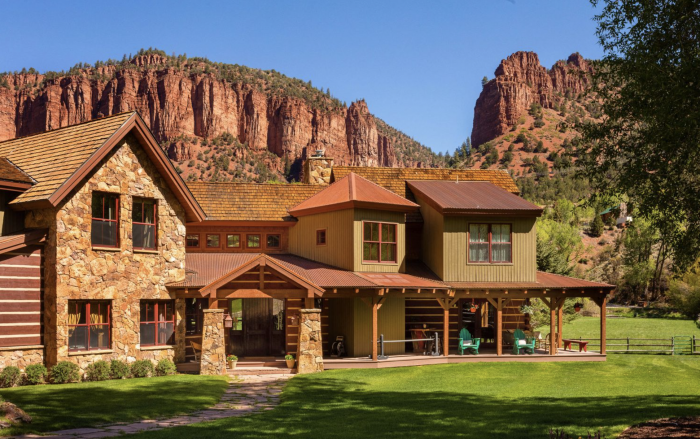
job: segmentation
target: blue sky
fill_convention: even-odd
[[[587,58],[599,58],[603,54],[595,36],[594,9],[587,0],[552,0],[366,1],[261,0],[244,2],[123,0],[118,2],[3,2],[0,17],[0,71],[12,71],[31,66],[41,71],[67,69],[78,62],[94,62],[133,53],[142,47],[156,47],[170,53],[205,56],[214,61],[239,64],[265,69],[274,69],[290,76],[312,81],[315,86],[329,88],[334,96],[349,103],[360,98],[366,99],[371,112],[436,151],[452,151],[471,133],[474,104],[481,89],[481,78],[485,75],[491,78],[501,59],[518,50],[537,51],[543,65],[547,67],[577,51]]]

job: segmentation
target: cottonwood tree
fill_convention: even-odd
[[[595,18],[598,24],[597,34],[605,52],[603,59],[594,66],[592,91],[602,105],[603,117],[600,121],[579,126],[583,133],[582,163],[586,174],[597,189],[611,195],[628,194],[642,216],[646,217],[664,236],[677,273],[691,267],[700,253],[700,2],[696,0],[590,0],[594,6],[601,6],[601,11]]]

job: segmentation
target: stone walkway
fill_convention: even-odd
[[[48,438],[55,439],[75,439],[106,438],[146,431],[154,431],[166,428],[191,424],[225,418],[243,416],[266,410],[271,410],[279,403],[279,397],[286,380],[293,375],[285,374],[266,374],[258,375],[241,376],[232,381],[222,397],[219,403],[207,409],[189,414],[171,418],[146,420],[130,423],[121,423],[89,428],[80,428],[50,432],[39,435],[27,435],[11,437],[7,439]]]

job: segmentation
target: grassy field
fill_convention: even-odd
[[[668,338],[675,336],[695,335],[700,339],[700,331],[693,321],[685,319],[636,318],[607,318],[607,338]],[[581,317],[563,326],[563,338],[600,338],[600,325],[598,317]],[[538,328],[544,335],[549,333],[549,325]]]
[[[233,418],[137,435],[133,439],[224,438],[276,438],[280,437],[357,438],[375,437],[388,438],[547,438],[548,428],[563,428],[574,438],[599,429],[610,438],[632,424],[655,418],[700,415],[700,357],[642,356],[611,355],[606,363],[475,363],[372,370],[335,370],[316,375],[297,376],[290,381],[283,393],[281,405],[271,411],[242,418]]]
[[[17,405],[33,417],[33,423],[22,429],[13,428],[0,430],[0,436],[32,432],[40,432],[144,419],[192,412],[216,404],[227,386],[227,379],[223,377],[210,377],[187,375],[174,376],[58,385],[27,386],[8,389],[0,389],[0,397]]]

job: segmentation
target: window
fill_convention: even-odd
[[[206,237],[206,247],[209,248],[219,248],[220,246],[220,236],[217,234],[207,234]]]
[[[512,251],[511,228],[510,224],[469,224],[469,262],[482,263],[510,263],[512,260]]]
[[[285,327],[285,299],[273,299],[273,323],[275,331],[284,331]]]
[[[103,350],[110,349],[111,344],[110,335],[110,301],[88,301],[68,300],[68,322],[69,346],[69,351],[98,350]]]
[[[384,263],[391,262],[397,262],[397,238],[396,233],[397,225],[393,224],[369,222],[363,223],[363,262],[380,262]]]
[[[185,324],[186,330],[186,335],[201,335],[202,331],[204,303],[205,299],[199,298],[187,298],[186,301],[186,312],[185,310],[186,320]]]
[[[137,249],[156,249],[156,230],[157,204],[154,199],[138,198],[134,198],[133,204],[132,219],[133,247]]]
[[[319,245],[326,245],[326,229],[321,229],[323,230],[317,230],[316,233],[316,244]]]
[[[281,239],[281,235],[277,234],[272,234],[274,235],[267,235],[266,240],[266,247],[269,248],[280,248]]]
[[[118,241],[119,217],[118,213],[119,203],[119,195],[99,192],[93,192],[92,197],[92,214],[91,235],[92,245],[97,246],[114,247],[118,247]]]
[[[242,312],[243,304],[243,299],[232,299],[230,302],[230,307],[229,311],[232,318],[232,326],[231,330],[236,331],[243,331],[243,310]]]
[[[198,248],[199,246],[199,235],[197,234],[188,234],[186,237],[186,246],[189,247],[194,248]]]
[[[174,329],[175,325],[174,310],[174,301],[141,301],[140,314],[140,342],[141,346],[149,346],[170,345],[174,345]]]
[[[231,234],[227,235],[227,247],[230,248],[239,248],[240,246],[240,235],[238,234]]]
[[[248,235],[246,236],[247,240],[247,248],[260,248],[260,236],[259,234],[256,234],[252,235]]]

